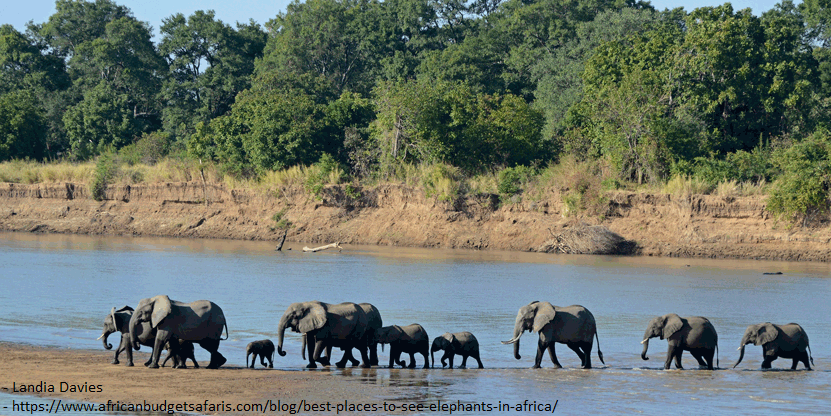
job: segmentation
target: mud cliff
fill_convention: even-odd
[[[361,189],[359,198],[350,197],[340,186],[327,186],[319,197],[315,197],[302,189],[287,189],[274,196],[257,190],[228,189],[225,185],[209,185],[194,182],[110,186],[103,201],[93,201],[86,186],[81,184],[0,184],[0,230],[38,232],[271,240],[277,240],[282,234],[271,217],[285,208],[284,218],[292,222],[287,240],[312,244],[325,243],[395,245],[405,246],[536,251],[556,235],[579,223],[602,225],[637,245],[636,253],[643,255],[824,261],[831,260],[831,227],[804,228],[777,221],[766,212],[763,197],[726,198],[706,195],[681,197],[621,192],[609,194],[608,206],[603,216],[576,218],[563,215],[563,205],[554,194],[542,200],[501,205],[495,195],[462,198],[448,202],[425,196],[422,190],[400,185],[382,185],[369,189]]]

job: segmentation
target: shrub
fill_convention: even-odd
[[[773,154],[773,163],[781,173],[770,189],[770,196],[766,209],[776,214],[803,220],[803,225],[818,215],[827,213],[829,208],[829,190],[831,190],[831,138],[828,131],[819,131],[800,142]]]
[[[536,173],[534,168],[524,166],[518,166],[511,168],[507,168],[499,172],[498,177],[498,183],[497,190],[500,195],[500,197],[504,202],[513,196],[523,191],[528,183],[533,179]]]
[[[91,193],[94,200],[99,201],[104,199],[107,185],[115,178],[117,171],[117,166],[112,153],[110,152],[106,152],[99,157],[90,186]]]

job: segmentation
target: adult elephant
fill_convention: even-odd
[[[373,305],[369,303],[361,303],[357,305],[363,309],[367,316],[367,328],[366,326],[369,353],[370,365],[375,366],[379,364],[377,349],[378,344],[375,338],[375,332],[383,326],[383,321],[379,310]],[[325,348],[326,356],[321,356],[321,362],[329,362],[331,358],[332,346],[330,345]],[[304,333],[302,340],[301,354],[303,359],[306,359],[307,338]],[[351,355],[349,359],[352,366],[357,366],[360,362]],[[319,340],[316,342],[323,342]]]
[[[277,350],[280,356],[287,355],[283,348],[284,335],[286,328],[305,335],[308,343],[309,361],[307,368],[316,368],[316,361],[328,366],[328,359],[321,360],[322,351],[329,347],[339,347],[345,351],[344,357],[336,364],[338,368],[343,368],[352,356],[351,349],[356,348],[360,351],[362,359],[361,367],[370,368],[370,361],[367,355],[367,348],[368,344],[367,331],[368,320],[367,315],[359,305],[349,302],[338,304],[329,304],[317,301],[293,303],[289,306],[281,318],[279,325],[279,334]]]
[[[791,323],[784,325],[778,325],[767,322],[749,326],[746,330],[740,344],[740,356],[733,369],[743,360],[745,345],[752,343],[763,348],[763,362],[760,368],[765,369],[771,368],[771,363],[779,357],[792,359],[791,369],[795,370],[799,361],[803,362],[806,369],[811,371],[812,358],[810,354],[809,340],[807,334],[799,324]]]
[[[596,331],[596,322],[591,312],[582,306],[576,305],[565,307],[559,307],[546,302],[535,301],[519,309],[515,323],[514,336],[511,340],[501,342],[505,344],[514,344],[514,355],[517,360],[521,359],[519,352],[519,340],[524,331],[533,331],[539,333],[539,338],[537,352],[533,368],[540,368],[544,350],[548,349],[550,357],[556,369],[562,367],[555,354],[555,343],[561,343],[565,344],[576,353],[581,360],[581,366],[586,369],[591,368],[590,354],[593,346],[593,338],[597,338],[598,346],[598,358],[605,364]]]
[[[186,341],[197,343],[211,354],[210,362],[207,368],[212,369],[218,368],[227,361],[218,351],[220,340],[227,340],[228,331],[225,317],[221,308],[214,303],[206,300],[200,300],[189,303],[184,303],[170,300],[165,294],[141,300],[130,321],[130,338],[133,346],[137,351],[141,347],[137,337],[142,323],[149,322],[157,332],[149,368],[158,368],[160,355],[163,345],[173,337]],[[226,332],[226,338],[221,338],[223,327]]]
[[[107,342],[109,335],[117,332],[121,334],[119,344],[115,351],[111,364],[119,364],[120,362],[118,358],[121,352],[126,352],[127,360],[126,366],[134,366],[130,338],[129,323],[135,310],[129,306],[123,306],[117,310],[114,306],[104,320],[102,335],[97,339],[103,339],[103,345],[105,349],[110,350],[114,347]],[[149,322],[143,322],[137,329],[137,339],[140,344],[151,347],[155,344],[156,330],[152,328]],[[147,359],[146,366],[151,363],[151,359]]]
[[[713,358],[716,353],[718,341],[718,337],[714,327],[706,317],[689,317],[683,318],[675,314],[667,314],[652,319],[647,326],[642,343],[644,348],[640,357],[644,360],[648,360],[647,354],[649,339],[656,337],[667,340],[668,348],[664,369],[669,369],[674,358],[676,368],[682,369],[681,360],[683,351],[689,351],[697,361],[700,366],[706,366],[709,370],[713,370]]]

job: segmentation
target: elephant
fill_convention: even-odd
[[[169,351],[168,355],[162,362],[161,367],[164,367],[168,360],[173,359],[173,367],[185,369],[187,368],[186,362],[188,358],[193,362],[194,368],[199,368],[198,362],[196,361],[194,353],[194,347],[192,341],[185,341],[178,339],[172,338],[165,343],[165,349]]]
[[[418,353],[422,354],[424,358],[424,368],[430,368],[429,349],[429,338],[425,329],[420,325],[415,323],[404,327],[396,325],[382,327],[375,332],[375,342],[382,344],[390,344],[391,349],[390,351],[389,368],[393,368],[395,363],[403,367],[415,368],[415,354]],[[399,359],[402,352],[410,355],[410,362],[408,367],[405,361]]]
[[[443,367],[447,366],[446,360],[449,360],[449,365],[452,370],[454,357],[457,353],[462,356],[462,362],[459,368],[466,368],[466,362],[469,357],[473,357],[478,363],[479,369],[484,368],[479,356],[479,343],[475,336],[469,332],[461,332],[457,333],[446,333],[434,339],[431,348],[432,366],[435,360],[434,355],[436,351],[442,350],[446,351],[440,360]]]
[[[750,343],[763,346],[763,362],[760,368],[765,369],[771,368],[771,363],[779,357],[792,359],[791,370],[795,370],[800,360],[808,371],[812,369],[813,359],[810,353],[809,340],[807,334],[799,324],[791,323],[784,325],[778,325],[768,322],[749,326],[744,333],[738,350],[741,350],[740,356],[733,369],[743,360],[745,346]]]
[[[111,364],[120,364],[118,357],[122,351],[126,352],[127,358],[126,366],[134,366],[133,359],[132,348],[130,348],[129,329],[129,322],[135,310],[129,306],[123,306],[117,310],[114,306],[104,320],[103,329],[103,334],[97,339],[103,339],[104,348],[108,350],[112,349],[112,344],[107,343],[107,339],[109,335],[117,332],[121,332],[121,340],[119,345],[116,350]],[[156,330],[151,327],[150,323],[145,322],[141,324],[141,333],[138,335],[139,343],[146,346],[153,346],[155,342]],[[172,357],[174,358],[174,367],[177,357],[171,353],[166,357],[165,362]],[[149,365],[152,360],[149,358],[145,365]],[[194,358],[193,363],[198,367]]]
[[[357,305],[363,309],[367,316],[368,321],[367,328],[367,337],[369,344],[368,346],[369,350],[370,365],[377,366],[379,362],[377,352],[377,342],[374,341],[374,332],[383,326],[383,321],[379,311],[374,305],[367,303],[361,303]],[[303,333],[301,352],[302,358],[306,359],[307,337]],[[320,359],[327,363],[331,358],[332,345],[326,346],[326,356]],[[351,355],[349,360],[352,366],[357,366],[360,362]]]
[[[555,343],[561,343],[565,344],[576,353],[581,360],[581,366],[585,369],[591,368],[590,355],[593,343],[592,338],[596,338],[598,343],[598,358],[605,364],[599,344],[599,338],[596,332],[596,322],[590,311],[579,305],[564,307],[555,306],[547,302],[535,301],[520,308],[515,322],[514,337],[508,341],[502,341],[503,344],[514,344],[514,356],[517,360],[521,359],[519,352],[519,339],[524,331],[533,331],[539,333],[539,338],[537,352],[533,368],[540,368],[544,350],[547,349],[555,368],[562,368],[555,354]]]
[[[250,368],[254,368],[257,357],[259,355],[262,366],[266,366],[265,359],[269,360],[268,368],[273,368],[273,364],[275,349],[273,342],[268,339],[263,340],[253,341],[246,346],[246,366],[248,366],[248,361],[249,355],[253,354]]]
[[[674,358],[676,368],[682,369],[681,361],[683,351],[689,351],[697,361],[700,366],[706,366],[709,370],[713,370],[713,358],[717,351],[718,337],[714,327],[706,317],[688,317],[684,318],[672,313],[653,318],[650,322],[644,334],[641,358],[645,361],[649,359],[646,355],[650,338],[659,337],[667,340],[668,348],[664,369],[669,369]],[[718,367],[718,359],[716,354],[716,364]]]
[[[297,333],[305,334],[308,342],[309,362],[306,368],[317,368],[315,362],[319,362],[324,365],[329,365],[328,357],[321,359],[322,351],[330,346],[342,348],[345,352],[344,357],[336,364],[338,368],[343,368],[352,356],[352,349],[356,348],[360,351],[362,359],[361,368],[370,368],[370,362],[367,352],[369,342],[367,338],[368,316],[359,305],[349,302],[338,304],[329,304],[317,301],[291,303],[280,320],[277,351],[280,356],[286,356],[283,346],[286,327]]]
[[[142,323],[149,321],[151,325],[157,332],[149,368],[159,368],[159,358],[163,345],[173,337],[186,341],[196,342],[211,354],[210,362],[206,368],[215,370],[225,363],[226,359],[217,351],[221,340],[228,340],[228,330],[226,320],[222,309],[214,303],[206,300],[200,300],[189,303],[174,301],[165,295],[159,295],[152,298],[142,299],[130,320],[129,328],[131,344],[138,351],[140,347],[138,340],[139,329]],[[226,333],[226,338],[221,338],[223,327]]]

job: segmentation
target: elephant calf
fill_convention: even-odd
[[[647,354],[649,339],[656,337],[667,340],[668,348],[664,369],[669,369],[674,358],[676,368],[682,369],[681,360],[683,351],[689,351],[697,361],[700,366],[706,366],[709,370],[713,370],[713,358],[717,350],[718,337],[714,327],[706,317],[691,317],[683,318],[675,314],[668,314],[651,319],[641,342],[644,346],[641,356],[643,360],[648,360]],[[716,362],[718,367],[718,359],[716,355]]]
[[[194,368],[199,368],[199,365],[195,358],[194,351],[194,346],[192,342],[173,338],[169,340],[165,343],[164,348],[169,351],[167,356],[162,362],[161,367],[164,367],[168,360],[173,359],[173,368],[179,368],[186,369],[187,367],[186,362],[189,358],[193,363]]]
[[[480,359],[479,350],[479,343],[475,336],[469,332],[461,332],[459,333],[446,333],[434,339],[431,347],[432,365],[435,363],[434,352],[441,350],[446,351],[441,358],[442,367],[447,366],[446,360],[449,360],[449,365],[452,370],[454,357],[457,353],[462,356],[462,362],[459,368],[466,368],[466,362],[469,357],[473,357],[478,363],[479,369],[484,368]]]
[[[248,344],[246,348],[246,366],[248,366],[248,361],[249,355],[253,354],[252,360],[249,368],[254,368],[257,357],[259,355],[262,367],[266,366],[265,360],[268,359],[269,363],[266,367],[273,368],[273,362],[275,350],[275,346],[270,339],[254,341]]]
[[[423,355],[425,361],[424,368],[430,368],[430,363],[428,352],[430,347],[428,334],[420,324],[412,324],[404,327],[395,325],[383,327],[379,329],[375,332],[375,342],[382,344],[390,344],[391,349],[390,353],[389,368],[393,368],[396,363],[403,367],[407,367],[406,361],[400,361],[400,356],[401,352],[410,354],[410,359],[409,368],[415,368],[415,354],[419,353]]]
[[[760,368],[765,369],[771,368],[771,363],[779,357],[792,359],[791,370],[795,370],[799,361],[803,362],[806,369],[811,371],[812,358],[810,354],[809,340],[807,334],[799,324],[791,323],[784,325],[778,325],[767,322],[748,326],[740,344],[740,356],[733,369],[743,360],[745,345],[752,343],[763,348],[763,362]]]

